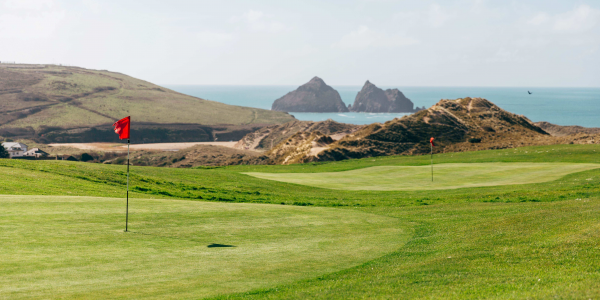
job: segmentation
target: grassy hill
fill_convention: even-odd
[[[0,136],[45,134],[54,131],[95,127],[104,128],[111,125],[118,119],[131,115],[132,121],[139,125],[153,125],[157,126],[174,124],[229,125],[261,127],[267,124],[277,124],[295,120],[292,116],[285,113],[245,107],[233,106],[189,96],[125,75],[107,71],[49,65],[2,65],[0,69]]]
[[[452,172],[451,164],[458,165],[457,172],[491,170],[502,164],[520,164],[528,171],[537,163],[576,168],[561,174],[545,174],[541,180],[526,181],[526,172],[518,172],[510,182],[511,171],[488,175],[497,184],[468,187],[431,189],[425,183],[420,190],[374,190],[348,183],[351,189],[336,189],[262,179],[243,174],[248,172],[322,175],[326,173],[365,171],[364,175],[374,167],[416,167],[429,165],[429,156],[392,156],[335,162],[274,166],[241,166],[183,169],[132,167],[130,217],[132,234],[123,234],[125,166],[53,161],[0,160],[0,196],[0,203],[3,276],[0,280],[0,294],[15,298],[46,298],[57,295],[63,298],[116,298],[215,297],[219,299],[272,299],[425,298],[429,299],[550,298],[594,299],[600,291],[600,226],[600,169],[586,167],[600,163],[600,144],[540,146],[472,152],[436,154],[434,168],[447,168],[446,172]],[[209,248],[213,244],[237,246]],[[219,279],[215,286],[209,278]]]

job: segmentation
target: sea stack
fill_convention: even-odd
[[[352,111],[358,112],[386,113],[391,112],[395,113],[402,112],[415,112],[414,105],[411,100],[405,97],[402,92],[397,89],[392,89],[382,90],[367,80],[361,91],[357,95],[354,103],[351,107]]]
[[[307,83],[301,86],[297,89],[274,101],[271,110],[275,111],[294,112],[348,112],[348,109],[342,100],[339,94],[336,90],[329,86],[319,77],[314,77]]]

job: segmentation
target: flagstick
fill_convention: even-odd
[[[127,197],[126,214],[126,227],[125,232],[129,231],[128,230],[128,202],[129,184],[129,151],[130,141],[128,138],[128,151],[127,168]]]
[[[433,144],[431,143],[430,142],[431,146],[431,158],[430,156],[431,160],[431,179],[433,183],[433,167],[432,158],[432,154]]]

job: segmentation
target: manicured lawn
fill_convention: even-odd
[[[245,174],[259,178],[323,188],[346,190],[375,190],[379,191],[402,190],[451,189],[473,187],[540,183],[559,179],[565,175],[592,169],[600,168],[600,164],[564,163],[450,163],[446,164],[434,164],[432,177],[432,166],[380,166],[337,172],[305,173],[270,173],[250,172]]]
[[[397,251],[357,267],[284,286],[221,297],[217,299],[597,299],[600,291],[600,198],[544,203],[493,203],[449,204],[404,208],[365,208],[367,211],[396,217],[405,222],[414,224],[411,240]]]
[[[355,210],[275,205],[214,203],[191,201],[132,199],[130,209],[130,233],[124,233],[124,199],[88,197],[42,196],[0,196],[0,271],[0,298],[67,298],[104,299],[148,297],[166,299],[197,298],[287,284],[352,267],[396,250],[409,239],[408,224],[403,224],[397,218],[371,214]]]
[[[416,176],[402,177],[400,170],[422,169],[423,180],[427,182],[429,156],[371,158],[337,162],[282,166],[237,166],[217,168],[176,169],[132,166],[131,180],[131,233],[124,233],[125,166],[49,161],[0,160],[0,196],[0,211],[0,298],[129,298],[314,299],[596,299],[600,293],[600,173],[600,145],[557,145],[475,152],[435,154],[436,182],[444,189],[429,187],[412,190],[351,190],[360,184],[393,185]],[[310,186],[253,177],[243,173],[265,173],[288,176],[324,177],[342,174],[358,174],[339,189]],[[236,247],[207,247],[214,243]],[[466,183],[480,186],[458,187]],[[475,170],[480,175],[468,177]]]

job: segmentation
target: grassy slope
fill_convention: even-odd
[[[281,203],[303,205],[338,206],[398,218],[402,223],[412,226],[410,240],[395,252],[357,267],[270,289],[226,296],[230,298],[389,298],[391,294],[396,298],[547,298],[553,296],[561,298],[591,298],[600,291],[598,272],[600,268],[600,228],[597,221],[600,216],[600,171],[596,169],[567,175],[555,181],[530,184],[429,191],[337,191],[258,179],[239,172],[327,172],[352,170],[366,167],[392,165],[416,166],[429,164],[429,156],[418,157],[389,157],[328,163],[286,166],[239,166],[222,168],[186,170],[132,167],[133,198],[175,198],[238,202]],[[0,160],[0,194],[73,194],[123,197],[125,167],[59,162],[33,162]],[[561,145],[435,155],[438,163],[509,162],[555,162],[600,163],[600,145]]]
[[[416,166],[429,164],[429,156],[397,156],[316,164],[277,166],[237,166],[217,168],[180,169],[141,167],[132,167],[131,182],[132,196],[143,198],[153,197],[157,198],[174,197],[182,199],[198,199],[233,202],[278,203],[292,204],[296,202],[322,206],[403,206],[419,204],[427,204],[488,201],[497,202],[552,201],[585,197],[599,194],[600,187],[587,178],[600,178],[600,170],[592,170],[566,176],[555,182],[523,185],[498,186],[438,191],[339,191],[264,180],[245,175],[240,172],[302,172],[328,172],[352,170],[367,167],[393,165]],[[66,193],[97,196],[120,197],[125,183],[125,166],[89,164],[55,161],[40,162],[9,160],[0,160],[0,180],[7,183],[0,186],[0,194],[15,194],[30,195],[43,194],[62,195]],[[556,145],[503,150],[442,154],[433,157],[437,163],[485,162],[553,162],[600,163],[600,145]],[[31,185],[37,180],[38,176],[47,176],[42,185]],[[22,178],[15,174],[29,174]],[[76,187],[66,189],[60,185]]]
[[[197,298],[288,283],[347,268],[378,257],[399,247],[409,237],[397,219],[355,211],[274,205],[229,204],[185,201],[136,199],[130,203],[130,233],[123,233],[123,199],[83,197],[43,196],[1,196],[0,241],[3,249],[0,253],[0,267],[3,271],[0,281],[0,296],[12,298],[45,298],[51,293],[53,298],[113,299],[147,297],[165,299]],[[206,247],[213,244],[228,245],[234,247]]]
[[[600,201],[597,197],[591,199],[544,203],[499,204],[488,203],[460,204],[404,208],[371,208],[363,210],[398,217],[401,221],[414,223],[414,234],[406,245],[391,254],[354,268],[289,285],[219,298],[220,299],[555,299],[595,299],[600,291],[600,227],[598,223]]]
[[[346,171],[336,172],[308,173],[273,173],[251,172],[245,174],[264,179],[272,180],[316,187],[343,190],[374,190],[378,191],[431,190],[453,189],[469,187],[493,186],[538,183],[556,180],[569,174],[599,168],[600,164],[564,163],[536,163],[514,162],[512,163],[458,163],[436,164],[434,169],[428,166],[378,166]],[[435,168],[435,176],[432,175]]]
[[[24,127],[31,126],[37,130],[41,125],[67,127],[86,127],[111,123],[129,114],[137,122],[168,123],[188,123],[209,125],[222,124],[240,125],[245,124],[267,124],[282,123],[293,120],[292,116],[282,113],[252,108],[228,105],[184,95],[150,83],[118,73],[69,67],[48,66],[40,69],[12,69],[3,71],[11,74],[22,76],[22,81],[29,77],[42,77],[38,83],[21,87],[22,93],[0,95],[0,112],[37,106],[43,107],[41,111],[3,125],[2,127]],[[48,101],[22,101],[20,97],[33,94],[45,96]],[[111,89],[100,91],[95,89],[107,87]],[[74,98],[69,101],[65,97]],[[11,97],[10,102],[7,97]]]

